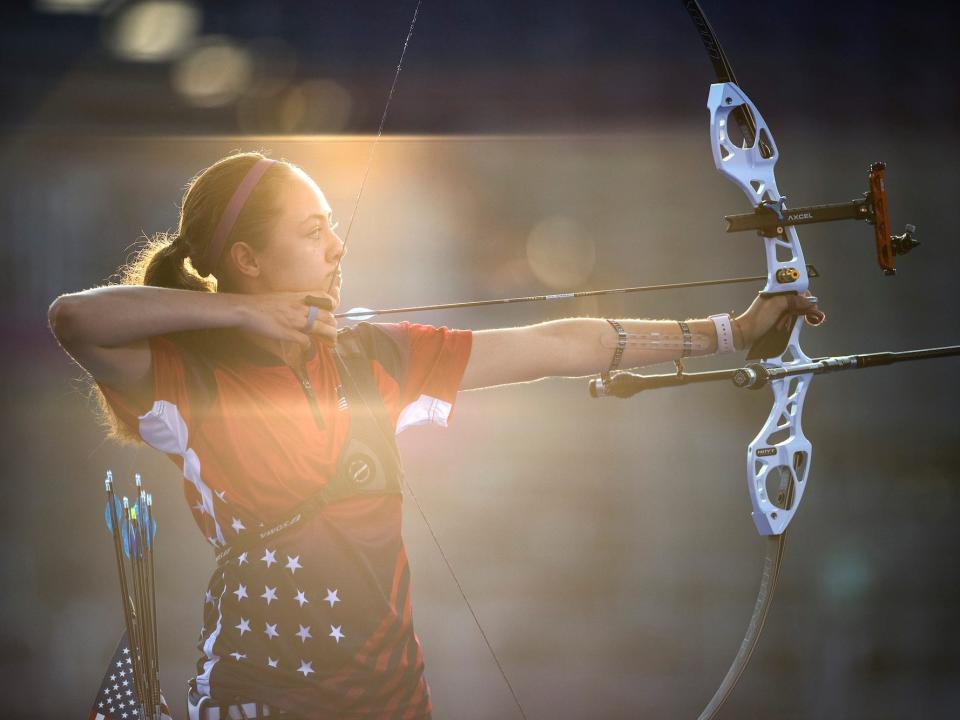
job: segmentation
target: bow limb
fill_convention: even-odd
[[[812,447],[802,432],[801,419],[803,404],[812,373],[770,382],[774,402],[765,424],[747,449],[746,477],[753,510],[752,516],[759,533],[766,536],[766,551],[756,603],[741,645],[725,677],[700,715],[700,720],[712,720],[732,692],[757,645],[772,599],[782,562],[786,529],[794,514],[806,483]],[[781,214],[786,204],[778,189],[774,170],[780,152],[761,114],[738,85],[731,66],[697,0],[683,0],[683,6],[692,19],[713,64],[718,81],[710,87],[708,98],[711,147],[716,169],[741,188],[754,208],[764,207]],[[810,281],[795,226],[787,225],[764,237],[767,279],[763,294],[806,293]],[[765,367],[784,368],[810,361],[800,348],[799,337],[803,323],[796,320],[785,333],[763,336],[748,354],[748,359],[760,358]],[[739,129],[740,142],[731,138],[731,127]]]

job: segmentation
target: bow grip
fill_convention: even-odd
[[[789,311],[784,313],[779,321],[751,345],[746,356],[746,360],[757,360],[778,357],[785,352],[796,323],[801,320],[801,316],[797,316],[788,322],[782,322],[784,316],[788,315]],[[782,292],[762,292],[761,296],[768,297],[791,294],[796,295],[796,291],[784,291]]]

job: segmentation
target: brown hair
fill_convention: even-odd
[[[234,243],[243,241],[257,250],[263,249],[277,211],[277,199],[296,166],[286,161],[278,161],[267,170],[249,196],[237,218],[220,258],[210,275],[202,278],[195,266],[207,251],[216,227],[234,192],[250,169],[265,156],[258,152],[238,152],[219,160],[197,174],[187,183],[180,207],[177,231],[155,233],[117,273],[120,284],[143,285],[208,292],[231,291],[232,279],[224,261]],[[124,442],[140,442],[137,431],[123,423],[108,404],[99,388],[94,383],[93,392],[98,408],[98,414],[110,438]],[[202,341],[209,333],[176,333],[177,338],[195,347],[202,347]]]

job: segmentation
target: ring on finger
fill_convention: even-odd
[[[309,308],[306,322],[303,328],[303,332],[308,333],[310,332],[315,322],[319,312],[319,308],[316,306],[310,306]]]

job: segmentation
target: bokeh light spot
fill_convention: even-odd
[[[556,216],[542,221],[535,226],[528,236],[526,249],[528,262],[531,269],[538,279],[552,288],[560,289],[578,286],[584,283],[591,275],[595,266],[596,252],[594,243],[576,222],[568,218]]]
[[[172,80],[174,88],[190,103],[199,107],[218,107],[236,100],[246,89],[251,78],[252,65],[249,53],[224,38],[210,38],[177,63],[174,69]]]
[[[113,19],[107,34],[107,44],[116,55],[126,60],[149,62],[167,61],[180,57],[193,42],[201,25],[201,11],[192,4],[178,0],[151,0],[133,4],[124,8]]]

